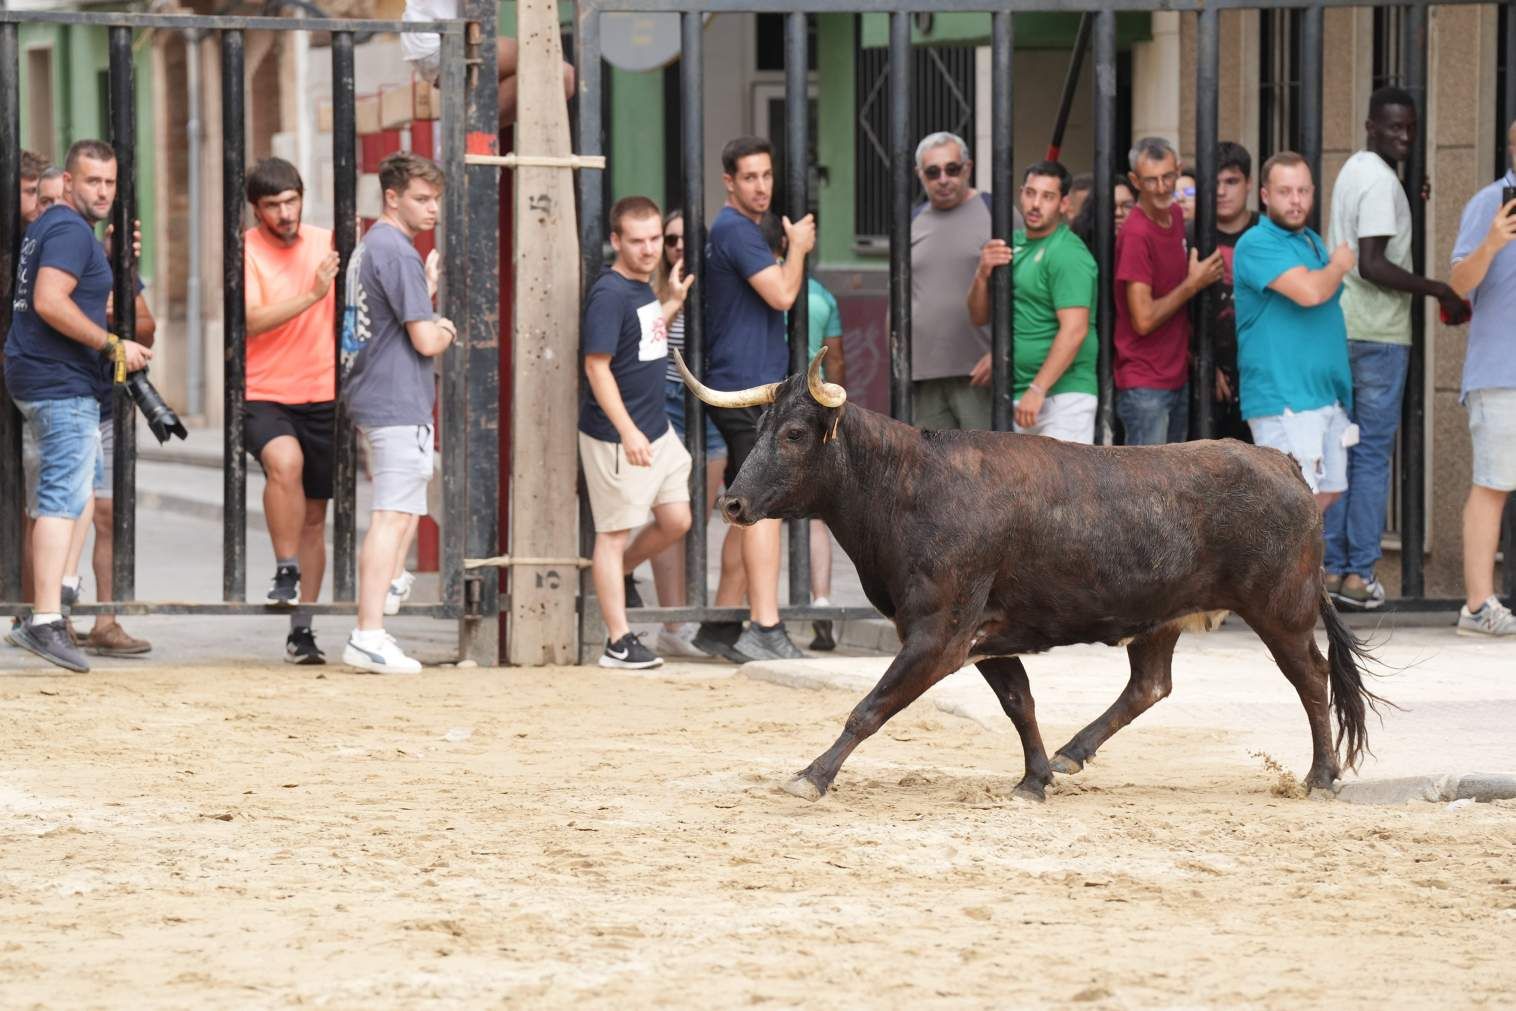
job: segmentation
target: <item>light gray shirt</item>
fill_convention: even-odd
[[[382,221],[373,226],[354,250],[347,272],[347,304],[344,311],[342,356],[343,378],[341,393],[354,424],[364,428],[432,424],[435,389],[432,360],[415,349],[405,325],[409,322],[437,319],[428,293],[423,262],[411,241],[398,229]]]
[[[1386,237],[1385,259],[1406,271],[1413,270],[1411,207],[1397,173],[1379,155],[1364,149],[1350,157],[1338,175],[1332,193],[1330,221],[1326,240],[1329,251],[1346,242],[1357,258],[1361,237]],[[1357,263],[1345,277],[1341,305],[1349,339],[1407,345],[1411,342],[1411,293],[1379,286],[1362,278]]]
[[[968,376],[981,358],[991,350],[989,326],[974,326],[968,318],[967,295],[977,269],[981,248],[991,237],[991,214],[985,194],[975,194],[950,211],[939,211],[927,204],[913,217],[911,233],[912,375],[913,381]]]

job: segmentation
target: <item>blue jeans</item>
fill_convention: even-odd
[[[102,469],[100,442],[100,412],[98,403],[93,396],[34,401],[14,400],[31,435],[35,437],[39,461],[34,505],[28,502],[33,518],[78,519],[88,504]]]
[[[1325,543],[1324,567],[1328,573],[1355,574],[1367,581],[1373,577],[1374,567],[1381,556],[1381,539],[1385,523],[1391,459],[1402,411],[1402,400],[1410,353],[1409,346],[1348,340],[1355,401],[1349,417],[1359,426],[1359,442],[1348,451],[1348,491],[1324,513]]]
[[[1115,407],[1125,431],[1124,445],[1157,445],[1186,441],[1188,432],[1189,390],[1187,384],[1179,390],[1168,390],[1149,388],[1131,388],[1118,391]]]

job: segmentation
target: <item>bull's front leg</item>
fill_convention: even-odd
[[[874,734],[892,717],[958,666],[945,659],[952,647],[945,649],[942,635],[920,632],[908,638],[900,652],[877,684],[849,715],[842,733],[832,746],[783,787],[787,792],[807,800],[819,800],[828,790],[845,760],[861,742]]]

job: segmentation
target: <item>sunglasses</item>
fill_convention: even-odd
[[[665,246],[682,246],[682,235],[674,234],[666,234],[664,237]]]
[[[922,174],[930,181],[936,181],[945,173],[948,177],[956,178],[965,170],[965,164],[957,162],[950,162],[941,166],[933,165],[923,169]]]

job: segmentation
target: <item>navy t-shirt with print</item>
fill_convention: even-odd
[[[101,353],[54,330],[34,310],[35,284],[40,268],[53,267],[77,279],[70,297],[85,315],[101,328],[106,328],[106,304],[112,290],[113,274],[103,248],[85,219],[69,205],[57,204],[47,210],[25,231],[18,260],[11,329],[5,343],[5,379],[12,398],[35,401],[95,396],[102,359]]]
[[[757,224],[729,206],[722,209],[711,226],[706,249],[705,281],[706,355],[705,383],[719,390],[740,389],[782,380],[788,371],[788,349],[785,337],[784,313],[769,306],[748,281],[751,277],[777,263]]]
[[[627,413],[643,435],[652,441],[662,437],[671,427],[664,407],[665,369],[668,352],[666,324],[657,298],[647,282],[633,280],[607,268],[595,282],[587,298],[581,339],[583,354],[611,354],[611,370]],[[588,382],[584,383],[578,431],[604,442],[621,443],[620,436],[598,403]]]

